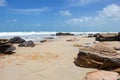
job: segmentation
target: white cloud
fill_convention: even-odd
[[[39,23],[33,25],[37,27],[38,27],[43,25]]]
[[[48,8],[46,7],[42,7],[44,8],[31,9],[12,9],[12,11],[18,14],[28,14],[39,13],[48,11]]]
[[[103,10],[98,12],[96,15],[97,16],[84,16],[77,18],[73,18],[69,20],[66,21],[66,23],[71,25],[86,26],[99,26],[108,24],[117,23],[115,24],[120,24],[120,6],[119,6],[115,4],[112,4],[104,8],[103,9]]]
[[[103,10],[99,12],[99,16],[100,16],[113,17],[111,16],[118,18],[116,17],[120,17],[120,6],[116,5],[117,4],[114,4],[110,5],[105,8],[103,8]]]
[[[0,7],[4,7],[8,5],[6,5],[6,0],[0,0]]]
[[[82,6],[90,4],[95,3],[101,0],[67,0],[69,1],[69,5],[72,6]]]
[[[66,10],[58,12],[63,16],[71,16],[71,12],[70,14],[69,10]]]
[[[18,21],[14,18],[7,21],[10,23],[14,23]]]
[[[35,23],[33,24],[25,24],[26,27],[32,27],[30,26],[35,27],[39,27],[43,25],[39,23]]]
[[[14,19],[13,18],[12,22],[16,22],[18,20]]]

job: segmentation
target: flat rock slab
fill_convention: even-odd
[[[118,73],[114,72],[107,71],[99,70],[98,71],[88,72],[86,75],[85,79],[83,80],[120,80],[120,75]]]
[[[117,53],[109,48],[105,47],[99,48],[101,47],[94,48],[96,47],[89,47],[81,49],[80,49],[77,57],[75,61],[75,63],[77,66],[91,68],[105,69],[112,68],[116,68],[120,67],[120,54],[118,53]]]
[[[96,34],[95,38],[96,37],[95,39],[98,41],[120,41],[120,33],[116,34],[111,33],[113,34],[108,33],[104,34]]]

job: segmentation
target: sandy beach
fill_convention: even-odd
[[[89,68],[85,68],[79,67],[74,64],[74,58],[77,57],[78,51],[79,53],[78,47],[75,47],[74,44],[86,45],[84,44],[94,45],[94,38],[86,38],[78,36],[63,36],[65,37],[60,37],[52,41],[43,43],[39,43],[34,47],[17,47],[17,44],[13,45],[16,47],[15,53],[11,55],[7,55],[0,57],[0,79],[3,80],[83,80],[87,72],[94,71],[94,69]]]
[[[120,80],[120,0],[0,0],[0,80]]]

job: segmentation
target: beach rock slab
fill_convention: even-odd
[[[48,39],[45,39],[40,41],[42,43],[48,42],[51,42],[53,40]]]
[[[90,38],[95,36],[94,35],[94,34],[88,34],[87,38],[88,37]]]
[[[77,43],[76,43],[72,46],[77,47],[82,47],[82,45]]]
[[[99,71],[88,72],[86,75],[85,79],[83,80],[120,80],[120,75],[118,73],[109,71],[97,70]]]
[[[98,47],[94,46],[96,47],[90,47],[80,48],[77,58],[75,59],[75,63],[76,65],[81,67],[92,68],[105,69],[112,68],[116,68],[120,67],[120,54],[110,48],[104,47],[105,46]]]
[[[19,44],[18,47],[34,47],[35,45],[35,43],[34,42],[30,40],[31,41],[26,41],[22,43]]]
[[[21,43],[25,42],[25,40],[18,36],[11,38],[10,41],[12,43]]]
[[[55,34],[57,35],[55,36],[73,36],[75,34],[69,33],[64,33],[60,32]]]
[[[4,39],[0,39],[0,53],[5,54],[6,53],[10,53],[17,48],[14,47],[14,45],[13,47],[11,43],[9,43],[9,40]]]
[[[120,47],[114,47],[115,50],[120,50]]]
[[[95,37],[96,41],[120,41],[120,37],[119,33],[117,34],[110,33],[112,34],[108,33],[105,33],[107,34],[96,34]]]
[[[48,37],[45,39],[54,39],[54,37]]]

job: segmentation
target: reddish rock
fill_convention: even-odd
[[[118,73],[114,72],[107,71],[99,70],[98,71],[88,72],[86,75],[85,79],[83,80],[120,80],[120,75]]]
[[[77,66],[89,68],[95,68],[102,69],[115,68],[119,68],[120,66],[120,54],[115,51],[114,50],[114,49],[104,46],[96,46],[92,47],[86,47],[80,48],[78,55],[75,61],[75,63]]]
[[[95,37],[97,38],[94,38],[98,41],[120,41],[120,33],[116,34],[111,33],[108,33],[104,34],[96,34]]]

